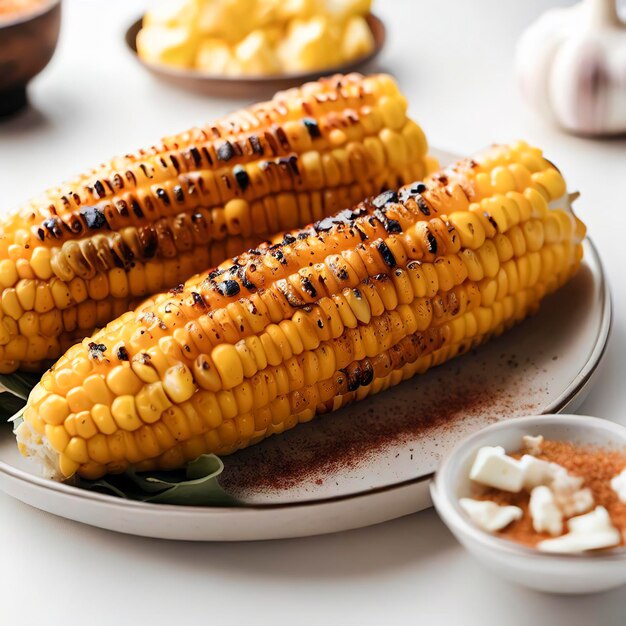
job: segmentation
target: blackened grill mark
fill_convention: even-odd
[[[155,231],[151,226],[146,228],[142,228],[138,230],[138,237],[141,247],[143,257],[147,259],[154,257],[158,247],[158,238]]]
[[[278,152],[278,144],[275,137],[274,136],[271,132],[267,131],[264,132],[264,137],[273,154],[276,155]]]
[[[371,200],[373,206],[379,209],[390,203],[398,203],[398,197],[396,191],[389,190],[380,194],[376,197]]]
[[[393,254],[385,242],[381,241],[377,246],[377,248],[380,253],[383,260],[389,267],[393,267],[397,264],[395,258]]]
[[[174,295],[181,294],[183,291],[184,287],[185,286],[181,283],[169,289],[169,293],[173,294]]]
[[[122,361],[128,361],[129,359],[129,355],[127,350],[124,346],[120,346],[117,351],[116,355],[119,360]]]
[[[299,176],[299,170],[298,159],[296,155],[291,155],[288,159],[289,165],[293,172],[296,176]]]
[[[309,134],[312,139],[321,138],[321,132],[318,125],[316,120],[312,118],[304,118],[303,123]]]
[[[313,227],[316,232],[326,232],[331,230],[334,225],[350,224],[366,213],[366,209],[362,207],[354,210],[346,209],[339,212],[332,216],[323,219],[313,224]]]
[[[196,167],[199,167],[202,161],[202,157],[201,157],[200,153],[196,147],[192,147],[188,150],[193,160]]]
[[[396,220],[388,218],[386,224],[385,223],[385,228],[388,233],[401,233],[402,229],[400,223]]]
[[[104,357],[104,353],[107,349],[106,345],[100,343],[90,342],[88,345],[89,357],[96,359],[100,359]]]
[[[232,145],[228,140],[220,145],[217,149],[217,156],[218,160],[225,161],[229,161],[235,155],[234,150]]]
[[[183,203],[185,199],[184,193],[181,186],[180,185],[176,185],[173,190],[175,198],[178,203]]]
[[[121,216],[125,218],[129,216],[129,209],[127,203],[123,200],[119,200],[116,205],[118,210],[118,212]]]
[[[355,226],[355,229],[359,236],[362,242],[369,238],[368,237],[366,233],[359,228],[359,226]]]
[[[361,364],[360,386],[366,386],[372,383],[374,378],[374,371],[371,363],[368,359]]]
[[[204,308],[206,308],[206,304],[202,296],[198,293],[192,290],[191,294],[194,306],[198,306]]]
[[[125,242],[120,239],[117,239],[112,247],[112,251],[114,252],[114,262],[118,268],[119,267],[128,268],[132,262],[134,258],[134,254],[130,248]]]
[[[57,238],[63,238],[63,233],[61,227],[61,220],[57,217],[53,217],[45,220],[42,224],[43,228],[45,228],[52,237]]]
[[[202,146],[202,155],[203,153],[205,159],[209,166],[213,166],[213,160],[209,151],[206,146]]]
[[[306,277],[302,277],[301,282],[302,287],[307,294],[312,298],[316,298],[317,292],[315,288],[311,282],[310,279]]]
[[[413,184],[409,186],[402,187],[399,192],[399,197],[400,201],[404,203],[410,198],[418,195],[422,193],[428,189],[425,184],[421,182],[413,183]]]
[[[140,167],[144,174],[146,178],[151,179],[153,178],[153,173],[149,171],[148,167],[143,163],[142,164],[141,162]]]
[[[376,209],[373,214],[382,224],[385,229],[388,233],[401,233],[402,229],[398,221],[387,217],[387,216],[381,209]]]
[[[177,173],[180,173],[180,164],[176,156],[175,155],[171,155],[170,158],[170,160]]]
[[[416,198],[416,202],[421,212],[426,216],[430,216],[431,212],[429,207],[422,195],[417,195]]]
[[[270,254],[280,262],[280,263],[284,265],[288,264],[281,249],[279,249],[279,243],[278,245],[278,249],[273,246],[270,247]]]
[[[103,211],[96,207],[90,206],[81,208],[80,214],[84,219],[86,224],[89,229],[100,229],[107,225],[107,221]]]
[[[106,192],[103,185],[101,181],[97,180],[94,185],[94,188],[99,198],[101,198],[105,197],[106,193]]]
[[[359,381],[360,375],[360,371],[358,364],[350,369],[346,368],[339,370],[346,376],[347,382],[347,389],[350,393],[358,389],[360,385]]]
[[[483,214],[495,229],[498,230],[498,225],[493,216],[486,212],[483,213]]]
[[[166,191],[162,188],[157,188],[156,193],[157,197],[162,201],[165,206],[170,206],[171,202],[169,197]]]
[[[240,288],[239,284],[235,280],[228,279],[216,284],[216,288],[220,294],[224,296],[231,297],[236,295],[240,292]]]
[[[283,295],[290,306],[294,308],[303,308],[308,304],[298,296],[294,291],[286,280],[282,279],[277,281],[276,285]]]
[[[234,177],[237,183],[242,192],[245,192],[248,187],[250,183],[250,178],[245,168],[241,165],[237,165],[233,170]]]
[[[211,281],[212,280],[224,273],[224,270],[220,269],[221,268],[217,268],[208,273],[208,277]]]
[[[277,138],[284,150],[290,150],[290,144],[287,136],[284,130],[281,126],[276,126],[275,133]]]
[[[257,135],[251,135],[249,138],[249,142],[251,147],[254,154],[260,155],[264,155],[264,150],[262,145]]]
[[[144,214],[142,210],[138,201],[134,199],[131,202],[131,206],[135,215],[140,219],[144,217]]]
[[[429,231],[427,231],[427,233],[428,251],[433,254],[437,253],[438,246],[437,241],[434,235]]]
[[[244,287],[250,291],[256,290],[256,285],[249,280],[247,276],[245,267],[240,267],[237,271],[237,275],[241,282]]]
[[[283,238],[282,243],[282,245],[288,245],[294,243],[297,239],[292,235],[288,233],[286,233]]]

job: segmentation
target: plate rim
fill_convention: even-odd
[[[54,492],[64,497],[81,500],[85,499],[120,509],[131,509],[141,508],[144,514],[153,515],[174,513],[195,516],[220,515],[226,512],[236,515],[244,515],[254,512],[274,512],[282,510],[291,510],[361,499],[377,494],[394,492],[429,480],[433,477],[434,472],[387,485],[348,494],[291,502],[259,504],[245,504],[241,506],[198,506],[149,503],[123,499],[115,496],[86,490],[31,474],[13,466],[0,459],[0,478],[4,476],[17,481],[23,481],[34,487]],[[589,236],[583,240],[583,245],[587,248],[585,258],[592,258],[598,269],[599,286],[601,294],[602,317],[598,331],[598,337],[593,349],[577,375],[556,400],[546,407],[540,414],[546,415],[560,412],[572,402],[588,383],[601,362],[607,347],[613,320],[613,306],[611,294],[603,264],[597,249]]]

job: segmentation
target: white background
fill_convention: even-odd
[[[229,624],[481,624],[617,625],[626,623],[626,589],[592,597],[564,598],[545,596],[514,587],[481,569],[453,539],[432,510],[368,529],[311,539],[228,545],[174,543],[123,536],[83,526],[42,513],[0,494],[0,624],[182,624],[223,622]],[[625,356],[626,350],[626,251],[626,140],[593,141],[564,135],[525,110],[516,91],[512,62],[515,41],[523,28],[551,3],[538,0],[422,1],[377,0],[376,9],[389,26],[389,39],[379,67],[395,74],[410,102],[412,115],[424,128],[432,144],[455,152],[468,153],[492,142],[523,138],[540,145],[582,195],[576,207],[599,248],[613,288],[615,319],[604,372],[580,412],[626,422]],[[8,210],[42,189],[111,156],[154,141],[158,137],[205,121],[239,106],[241,102],[220,101],[167,88],[143,72],[124,49],[123,30],[142,10],[143,2],[128,0],[66,0],[62,40],[51,66],[31,85],[32,110],[0,126],[0,210]]]

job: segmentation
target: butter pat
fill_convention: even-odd
[[[527,454],[520,459],[520,463],[524,472],[524,488],[530,491],[534,488],[541,485],[549,485],[560,472],[566,470],[558,464],[539,459]]]
[[[542,450],[542,446],[544,441],[544,437],[542,435],[534,436],[527,435],[522,437],[524,447],[530,455],[537,455],[541,454]]]
[[[616,546],[620,544],[621,537],[619,532],[613,525],[607,510],[603,506],[598,506],[592,512],[572,518],[567,523],[569,532],[562,536],[540,542],[537,547],[540,551],[558,553],[574,553]]]
[[[521,508],[514,506],[502,506],[492,501],[485,501],[468,498],[462,498],[459,502],[461,507],[467,514],[474,523],[482,529],[490,532],[494,532],[502,529],[509,525],[512,521],[521,519],[523,512]]]
[[[626,504],[626,468],[621,473],[612,478],[610,485],[613,490],[617,495],[620,502]]]
[[[533,524],[534,530],[539,533],[546,532],[553,536],[557,536],[561,534],[563,530],[563,514],[555,501],[554,494],[547,486],[541,485],[533,489],[530,496],[529,509]]]
[[[511,492],[520,492],[524,483],[524,470],[520,462],[506,455],[503,447],[499,446],[493,447],[487,446],[479,449],[470,472],[470,479],[487,486]]]
[[[556,503],[567,518],[575,515],[579,515],[588,511],[594,506],[594,499],[591,490],[587,488],[582,488],[583,478],[569,474],[563,467],[561,471],[557,472],[550,485],[555,497]]]

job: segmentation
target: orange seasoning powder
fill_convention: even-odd
[[[541,453],[534,456],[539,459],[559,464],[571,473],[584,479],[583,487],[589,487],[593,494],[595,506],[601,505],[607,509],[613,524],[622,534],[622,545],[625,545],[623,536],[626,529],[626,504],[620,502],[610,484],[610,480],[626,468],[626,451],[619,451],[577,446],[567,442],[544,440]],[[494,534],[501,537],[532,547],[541,541],[552,538],[548,533],[538,533],[534,530],[529,510],[530,493],[523,491],[517,494],[495,489],[490,489],[478,495],[478,499],[491,500],[501,505],[514,505],[523,509],[523,517]],[[521,451],[510,456],[520,458],[527,451]],[[568,532],[564,524],[564,533]]]

